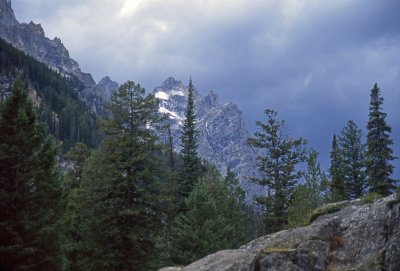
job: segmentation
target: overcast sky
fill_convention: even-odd
[[[292,136],[301,136],[307,138],[311,146],[320,151],[323,165],[328,167],[330,147],[333,133],[339,133],[349,119],[353,119],[364,132],[368,118],[369,96],[373,84],[377,82],[385,99],[384,110],[388,115],[387,121],[392,127],[395,152],[399,155],[400,139],[400,0],[266,0],[262,1],[250,0],[89,0],[11,0],[18,21],[41,23],[48,38],[60,37],[72,57],[79,62],[83,71],[91,73],[97,82],[106,74],[119,83],[132,80],[151,90],[170,75],[186,83],[191,74],[195,86],[203,96],[210,90],[216,91],[222,101],[233,101],[243,111],[248,127],[254,132],[254,121],[264,119],[263,109],[270,108],[276,110],[280,118],[286,120]]]

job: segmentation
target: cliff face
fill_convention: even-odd
[[[86,87],[93,87],[96,85],[92,77],[89,73],[82,72],[78,63],[74,59],[70,58],[69,53],[59,38],[56,37],[52,40],[46,37],[43,29],[40,24],[36,24],[32,22],[28,23],[19,23],[16,18],[12,9],[10,0],[0,0],[0,36],[9,42],[14,46],[40,61],[45,63],[56,70],[66,75],[71,74],[75,75],[79,80],[83,82]]]
[[[386,198],[377,200],[372,203],[364,204],[360,201],[344,202],[328,205],[321,209],[321,214],[310,226],[287,230],[265,236],[255,240],[237,250],[230,250],[220,251],[197,261],[186,267],[172,267],[160,269],[164,271],[180,271],[231,270],[256,271],[271,270],[282,271],[335,270],[339,271],[346,270],[362,271],[385,270],[400,270],[400,207],[395,195]],[[324,214],[340,208],[343,208],[335,213]]]

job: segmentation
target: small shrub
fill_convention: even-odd
[[[378,199],[382,198],[382,195],[379,194],[374,192],[370,192],[368,193],[360,199],[360,202],[362,205],[365,204],[373,203],[376,199]]]
[[[341,201],[343,202],[338,202],[324,205],[312,211],[310,217],[310,223],[311,223],[320,216],[323,215],[333,213],[341,210],[346,207],[350,204],[349,201]]]

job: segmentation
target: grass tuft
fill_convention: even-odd
[[[327,214],[334,213],[341,210],[346,207],[349,206],[350,202],[348,201],[341,201],[343,202],[338,202],[324,205],[312,211],[310,217],[310,223],[311,223],[317,219],[320,216]]]
[[[370,192],[368,193],[362,197],[360,199],[360,204],[362,205],[372,203],[376,200],[382,198],[382,195],[379,194],[374,192]]]

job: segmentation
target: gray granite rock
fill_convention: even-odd
[[[98,84],[93,87],[86,88],[80,93],[80,97],[88,104],[93,112],[102,117],[103,112],[103,108],[104,104],[110,102],[111,98],[112,92],[117,91],[119,87],[118,83],[111,80],[110,77],[106,76],[100,80]]]
[[[351,270],[355,271],[368,270],[400,270],[400,230],[398,226],[400,222],[400,207],[395,195],[380,199],[372,203],[364,204],[358,200],[350,202],[346,205],[341,204],[343,209],[331,214],[321,214],[310,226],[282,231],[259,238],[253,241],[237,250],[221,251],[199,260],[185,267],[179,267],[181,271],[196,270],[235,270],[252,271],[277,270],[281,271],[297,270],[301,271],[318,270]]]

